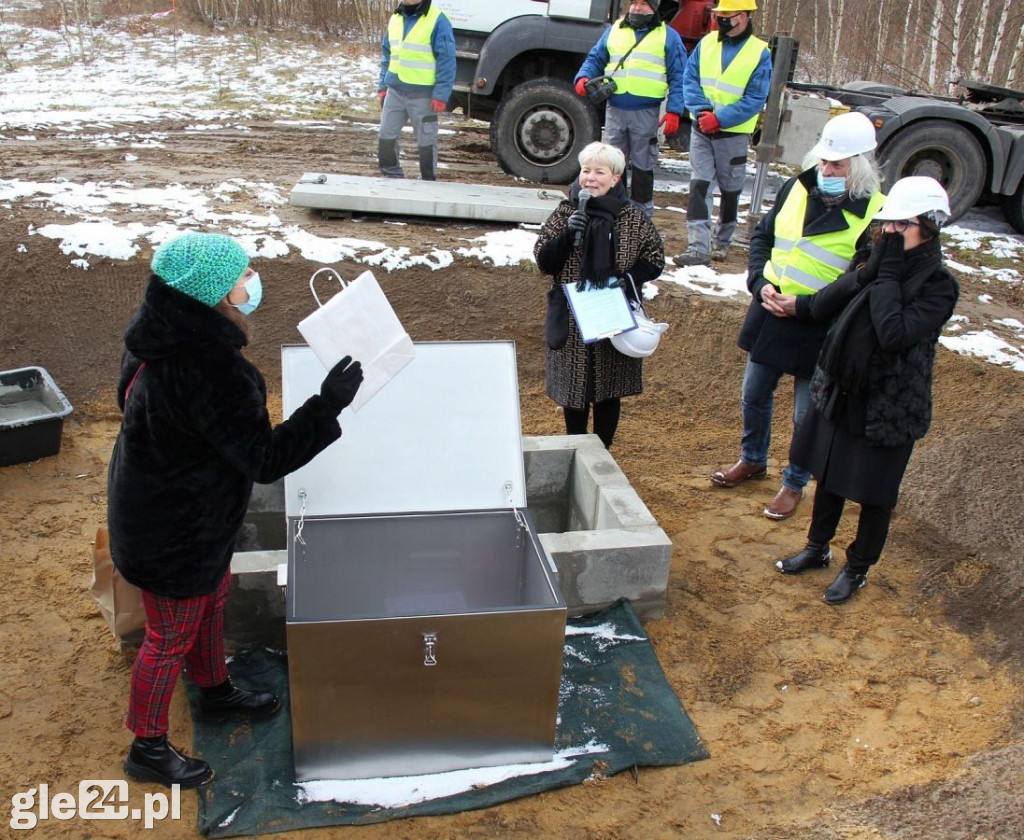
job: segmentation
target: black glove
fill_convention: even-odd
[[[338,413],[351,404],[363,380],[363,374],[360,362],[353,362],[350,356],[344,356],[329,372],[323,381],[320,391],[320,396]]]
[[[866,262],[858,271],[858,282],[862,287],[877,279],[879,270],[884,260],[896,265],[903,266],[904,242],[902,235],[895,232],[882,234],[874,244]]]
[[[568,219],[566,225],[568,230],[576,234],[580,234],[586,229],[588,222],[588,218],[585,212],[577,210]]]

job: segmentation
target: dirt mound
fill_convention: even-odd
[[[780,389],[769,479],[728,491],[713,486],[706,476],[738,454],[741,354],[734,342],[744,309],[664,284],[651,313],[673,326],[645,367],[646,393],[626,402],[613,454],[674,543],[667,617],[647,626],[665,671],[708,745],[712,759],[685,767],[643,770],[477,812],[392,825],[346,829],[357,837],[811,837],[1021,837],[1019,686],[1022,558],[1021,377],[1017,374],[940,351],[933,431],[916,450],[885,556],[866,589],[840,610],[820,603],[828,572],[784,579],[771,562],[802,545],[811,506],[806,500],[793,520],[776,524],[759,514],[774,492],[787,445],[791,395]],[[47,781],[52,791],[75,791],[81,778],[118,778],[128,736],[122,725],[130,661],[109,636],[88,598],[91,538],[105,516],[105,469],[119,420],[112,398],[124,326],[137,305],[147,276],[146,263],[91,258],[89,271],[72,267],[53,241],[29,234],[29,226],[62,219],[50,211],[14,205],[0,217],[0,269],[6,300],[0,311],[1,367],[45,366],[75,405],[58,457],[0,470],[0,541],[6,593],[0,613],[8,655],[0,663],[0,789],[12,794]],[[439,272],[422,266],[377,276],[414,340],[514,338],[517,345],[523,430],[528,435],[561,433],[561,413],[544,395],[542,329],[546,280],[528,265],[498,269],[460,258]],[[214,159],[167,125],[167,150],[144,171],[154,186],[181,179],[204,184],[259,172],[325,171],[342,162],[350,172],[370,174],[365,131],[333,134],[330,144],[289,127],[262,127],[252,146],[233,145],[231,132],[203,134],[220,150]],[[316,266],[293,254],[259,264],[266,289],[249,354],[264,371],[279,407],[280,344],[301,340],[294,326],[310,309],[307,279]],[[103,176],[117,171],[117,149],[87,151],[56,137],[46,140],[46,167]],[[393,240],[396,228],[379,219],[328,221],[284,207],[282,219],[322,236]],[[432,223],[402,227],[402,243],[416,251],[453,250],[488,227]],[[467,178],[502,184],[479,139],[467,138],[441,152]],[[39,149],[15,143],[5,158],[6,177],[41,177]],[[660,209],[656,217],[674,252],[683,248],[680,216]],[[172,740],[188,744],[188,711],[180,691],[172,712]],[[191,836],[195,799],[184,796],[182,823],[162,826],[166,836]],[[80,823],[49,821],[48,836],[81,837]],[[854,522],[848,514],[836,542],[840,548],[851,540]],[[106,823],[109,836],[131,836],[129,823]],[[341,265],[347,277],[366,266]]]

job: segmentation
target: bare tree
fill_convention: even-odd
[[[988,17],[990,0],[982,0],[982,4],[975,30],[974,48],[970,73],[972,78],[977,79],[981,71],[981,60],[982,50],[988,26]]]
[[[990,48],[989,60],[987,66],[985,76],[987,81],[992,81],[994,77],[997,58],[1000,51],[1007,26],[1007,22],[1009,15],[1009,11],[1012,0],[1004,0],[1000,14],[995,26],[994,33],[994,42]]]

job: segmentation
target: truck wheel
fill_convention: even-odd
[[[1024,234],[1024,181],[1018,187],[1016,194],[1003,196],[1002,202],[1004,214],[1007,220],[1014,229],[1019,233]]]
[[[600,124],[597,112],[588,102],[577,96],[569,82],[545,77],[524,83],[514,88],[499,104],[490,125],[491,146],[503,171],[536,182],[559,184],[569,183],[579,171],[578,154],[588,144],[600,137]]]
[[[913,175],[933,177],[941,183],[949,195],[952,219],[958,218],[975,204],[983,191],[987,167],[983,149],[967,128],[949,121],[931,119],[912,123],[899,131],[881,147],[878,154],[887,185],[891,186],[899,178]]]

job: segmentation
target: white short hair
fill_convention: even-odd
[[[616,147],[599,141],[595,141],[586,146],[578,155],[578,161],[581,167],[586,164],[595,162],[600,165],[607,166],[616,175],[620,175],[624,172],[626,163],[624,153]]]

